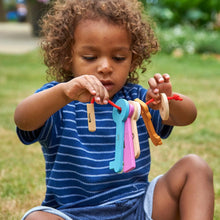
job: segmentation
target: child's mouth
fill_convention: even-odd
[[[109,91],[113,88],[114,85],[112,81],[103,81],[105,80],[101,81],[104,87]]]

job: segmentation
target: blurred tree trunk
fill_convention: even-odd
[[[40,28],[39,23],[40,18],[45,14],[48,9],[48,6],[45,4],[41,2],[35,1],[37,0],[33,1],[28,0],[27,2],[28,16],[28,20],[30,23],[32,27],[32,32],[33,36],[39,36],[40,32]]]
[[[0,21],[3,22],[1,21],[6,21],[5,12],[4,7],[3,0],[0,0]]]

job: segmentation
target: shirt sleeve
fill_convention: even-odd
[[[44,143],[42,142],[46,142],[48,139],[48,137],[52,128],[52,117],[50,117],[46,122],[44,126],[40,128],[33,131],[25,131],[18,128],[18,127],[16,128],[17,134],[20,140],[23,144],[28,145],[32,144],[38,141]]]
[[[48,135],[49,137],[53,124],[53,116],[51,116],[45,123],[42,127],[33,131],[26,131],[22,130],[17,127],[16,130],[18,136],[21,142],[27,145],[34,143],[38,141],[43,143],[44,142],[48,140]],[[44,85],[42,88],[38,89],[35,93],[48,89],[58,84],[58,83],[54,81]]]

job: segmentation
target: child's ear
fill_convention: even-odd
[[[65,63],[63,65],[63,69],[66,71],[71,71],[72,69],[72,52],[70,56],[70,57],[67,58]]]
[[[66,71],[71,71],[71,69],[72,63],[67,63],[63,65],[63,69]]]

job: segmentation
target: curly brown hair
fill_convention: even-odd
[[[138,81],[138,75],[137,68],[141,69],[143,74],[146,69],[143,61],[147,61],[149,64],[151,55],[157,52],[159,48],[158,43],[150,24],[149,19],[143,12],[144,12],[142,5],[138,0],[55,0],[47,14],[41,19],[42,37],[41,48],[43,51],[44,57],[44,61],[48,68],[47,73],[50,77],[55,79],[60,82],[65,82],[71,80],[74,76],[71,70],[71,61],[72,63],[71,49],[74,44],[74,31],[80,20],[87,19],[104,19],[108,22],[119,25],[123,25],[131,35],[132,66],[133,70],[129,73],[128,82],[137,83]]]

